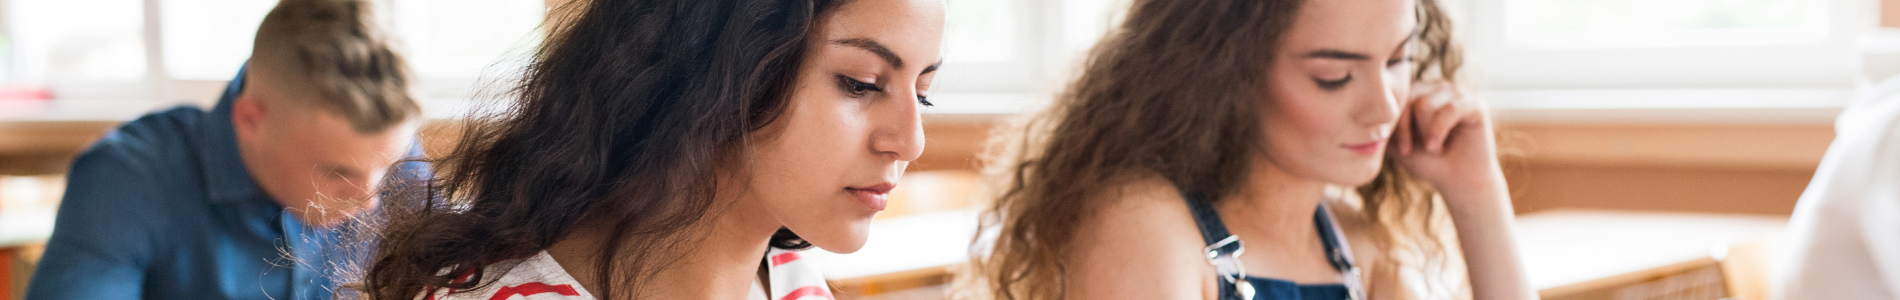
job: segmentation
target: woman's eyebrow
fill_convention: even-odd
[[[903,60],[893,52],[879,42],[869,38],[851,38],[849,39],[832,40],[832,44],[848,46],[859,48],[870,52],[882,58],[886,61],[894,68],[902,69],[904,64]]]
[[[937,71],[942,65],[943,63],[940,59],[938,62],[925,68],[920,74],[928,74]]]
[[[1333,59],[1341,60],[1360,61],[1370,60],[1370,56],[1365,54],[1358,53],[1341,50],[1329,49],[1320,49],[1309,52],[1301,57],[1310,58]]]
[[[1311,58],[1330,59],[1354,61],[1366,61],[1371,59],[1370,55],[1343,50],[1331,49],[1320,49],[1308,52],[1300,57]],[[1402,48],[1406,45],[1417,39],[1420,35],[1419,31],[1415,29],[1412,34],[1407,35],[1405,39],[1400,42],[1398,47]]]

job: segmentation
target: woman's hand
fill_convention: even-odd
[[[1530,286],[1516,248],[1513,209],[1497,158],[1492,128],[1483,103],[1467,97],[1453,84],[1441,81],[1415,82],[1412,96],[1402,112],[1395,130],[1391,153],[1402,167],[1437,189],[1445,202],[1457,233],[1475,299],[1537,299],[1537,294]]]
[[[1466,96],[1463,90],[1451,83],[1439,80],[1415,83],[1396,126],[1389,152],[1401,166],[1443,193],[1459,193],[1486,191],[1503,188],[1502,171],[1496,158],[1495,141],[1487,111],[1482,102]]]

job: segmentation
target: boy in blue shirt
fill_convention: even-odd
[[[284,0],[268,14],[258,29],[252,56],[211,111],[181,107],[144,116],[107,135],[79,157],[73,165],[53,236],[28,289],[27,299],[330,299],[337,285],[321,269],[333,259],[322,247],[337,240],[337,226],[376,206],[378,190],[393,177],[426,176],[426,166],[402,161],[418,154],[414,135],[421,121],[420,108],[408,90],[409,74],[401,57],[391,50],[369,12],[373,4],[364,0]]]

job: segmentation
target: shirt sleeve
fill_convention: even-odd
[[[58,210],[54,232],[30,284],[26,299],[137,299],[141,297],[143,283],[153,248],[150,232],[157,230],[150,221],[160,212],[150,209],[158,192],[147,170],[128,157],[125,152],[102,141],[101,145],[88,151],[77,159],[69,175],[67,188]]]
[[[1790,220],[1782,251],[1770,283],[1771,299],[1892,299],[1900,289],[1900,184],[1900,147],[1900,97],[1900,89],[1892,89],[1844,112],[1837,120],[1836,139],[1829,147],[1809,186],[1802,195]]]
[[[1900,138],[1892,134],[1900,130],[1900,123],[1889,123],[1886,131],[1869,145],[1870,156],[1866,162],[1869,174],[1862,179],[1864,189],[1859,200],[1864,202],[1857,215],[1848,219],[1858,221],[1859,231],[1871,260],[1870,264],[1880,276],[1882,287],[1890,298],[1900,294],[1900,183],[1900,151]]]

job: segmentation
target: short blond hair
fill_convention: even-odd
[[[339,114],[359,133],[380,132],[420,115],[420,107],[409,89],[410,73],[402,56],[391,49],[390,42],[376,24],[373,12],[374,4],[365,0],[282,0],[262,21],[256,35],[250,64],[263,67],[251,68],[250,77],[268,81],[286,95],[301,95],[299,100]]]

